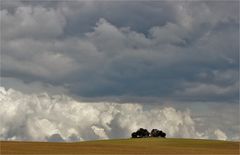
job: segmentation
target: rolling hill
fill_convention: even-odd
[[[78,142],[69,143],[41,142],[31,142],[9,141],[1,141],[1,150],[0,154],[229,154],[239,154],[239,142],[222,141],[212,140],[183,139],[179,139],[169,138],[165,139],[157,138],[141,138],[137,139],[125,139],[103,140],[92,141]]]

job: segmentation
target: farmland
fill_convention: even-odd
[[[121,139],[105,140],[89,141],[68,143],[44,142],[28,142],[6,141],[1,141],[1,154],[239,154],[239,142],[220,141],[214,140],[208,140],[186,139],[176,139],[170,138],[166,139],[158,138],[139,138],[135,139]]]

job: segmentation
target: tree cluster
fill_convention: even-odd
[[[154,137],[160,137],[164,138],[166,137],[166,133],[163,132],[163,131],[156,129],[152,129],[150,133],[147,129],[139,128],[141,129],[139,129],[135,132],[133,132],[131,136],[133,137],[131,138],[139,138]]]

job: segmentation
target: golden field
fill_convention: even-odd
[[[157,138],[139,138],[135,139],[124,139],[104,140],[90,141],[66,143],[60,142],[61,143],[51,142],[31,142],[5,141],[1,141],[1,150],[0,154],[62,154],[228,154],[228,155],[232,154],[236,155],[239,154],[239,147],[240,143],[238,142],[223,141],[211,140],[183,139],[165,138],[167,139]]]

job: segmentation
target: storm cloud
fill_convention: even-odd
[[[33,93],[47,92],[47,94],[66,94],[73,97],[76,101],[97,103],[101,102],[128,103],[136,103],[140,106],[155,105],[183,107],[185,106],[195,110],[194,114],[203,112],[210,113],[210,109],[216,112],[220,110],[226,119],[231,122],[226,130],[233,135],[239,130],[238,110],[233,110],[238,107],[239,95],[239,2],[235,1],[217,2],[197,1],[193,2],[189,1],[183,2],[179,1],[130,1],[104,1],[100,2],[94,1],[12,1],[2,0],[1,5],[1,86],[7,89],[12,88],[26,94]],[[92,134],[98,134],[103,138],[110,137],[98,125],[91,125]],[[225,140],[225,134],[221,131],[217,130],[215,134]],[[49,140],[61,139],[63,135],[53,135]],[[211,113],[211,119],[218,122],[220,117]],[[217,129],[224,127],[216,123],[212,127]],[[198,120],[202,121],[206,116],[202,116]],[[217,107],[211,109],[205,107]]]
[[[43,81],[58,86],[65,84],[69,91],[79,96],[90,97],[132,96],[145,96],[186,100],[228,101],[236,102],[238,91],[238,34],[238,9],[234,2],[223,3],[227,5],[224,7],[222,3],[202,3],[198,2],[188,3],[174,3],[160,2],[155,5],[151,3],[137,3],[146,16],[153,16],[154,22],[145,17],[138,17],[142,14],[137,11],[132,10],[133,6],[132,2],[112,2],[108,3],[86,2],[79,2],[80,9],[74,8],[72,3],[58,3],[51,8],[41,4],[18,6],[12,13],[6,9],[1,9],[2,21],[2,43],[1,64],[2,76],[20,79],[26,82]],[[127,11],[131,10],[137,21],[132,21],[135,25],[125,25],[132,19],[128,17],[123,21],[119,20],[126,14],[119,15],[120,8],[129,4]],[[95,18],[91,21],[78,22],[76,32],[82,35],[71,35],[68,29],[74,30],[71,25],[75,19],[84,20],[89,19],[90,13]],[[119,8],[110,15],[102,9]],[[81,26],[88,26],[84,33]],[[202,9],[195,9],[197,4]],[[171,9],[166,12],[166,6]],[[222,12],[216,9],[222,7]],[[142,24],[144,28],[137,27]]]

